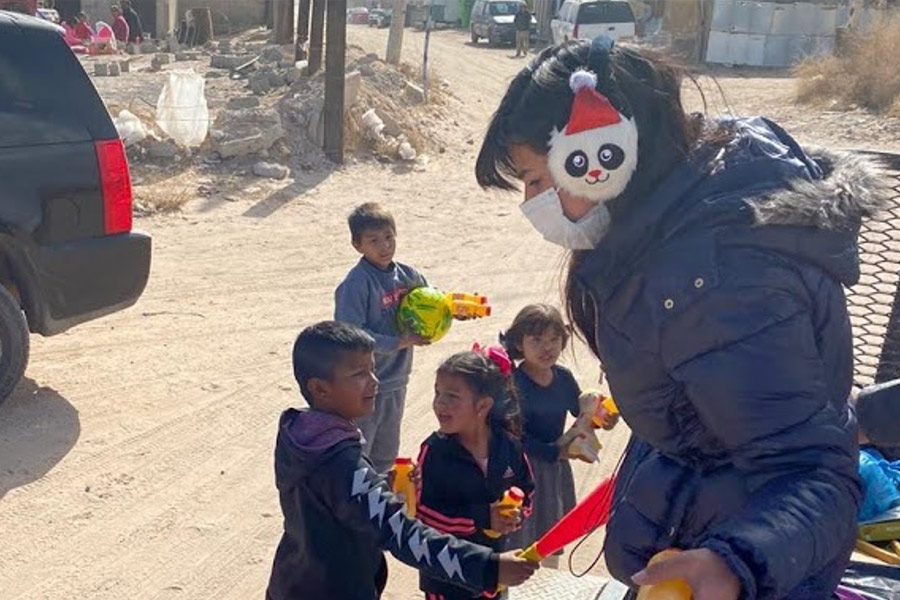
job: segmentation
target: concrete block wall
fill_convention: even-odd
[[[233,30],[265,24],[265,0],[178,0],[178,19],[175,23],[179,23],[185,12],[191,8],[208,7],[214,11],[214,24],[222,22],[222,15],[226,16]],[[111,0],[82,0],[82,10],[86,12],[93,21],[100,20],[109,23],[111,19],[109,9],[111,5],[119,2]],[[157,0],[157,27],[156,36],[163,36],[167,27],[166,4],[165,0]]]
[[[194,8],[208,7],[212,9],[214,23],[218,23],[220,19],[219,15],[225,15],[233,28],[245,28],[249,26],[256,26],[265,24],[265,0],[178,0],[178,6],[179,18],[188,10]]]

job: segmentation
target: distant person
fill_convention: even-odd
[[[88,19],[87,15],[83,12],[79,12],[77,16],[77,21],[75,27],[75,37],[82,42],[90,42],[94,36],[94,32]]]
[[[127,44],[129,38],[130,32],[129,24],[124,17],[121,8],[117,5],[112,5],[110,11],[113,19],[112,28],[116,41],[122,44]]]
[[[129,30],[128,43],[141,43],[143,40],[143,26],[139,15],[133,7],[130,0],[121,0],[122,13],[129,26]]]
[[[514,18],[516,51],[516,57],[527,56],[529,47],[529,41],[532,16],[526,4],[521,3]]]

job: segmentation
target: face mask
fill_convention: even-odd
[[[609,211],[602,203],[593,208],[583,217],[576,222],[571,221],[563,212],[558,192],[555,188],[551,187],[522,204],[521,209],[523,213],[537,231],[548,241],[570,250],[592,250],[602,238],[608,228],[610,220]]]

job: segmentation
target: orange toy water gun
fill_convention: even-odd
[[[452,317],[458,319],[469,319],[486,317],[491,315],[491,306],[487,297],[478,294],[460,293],[447,293],[447,300],[450,306]]]
[[[513,486],[506,491],[500,502],[502,513],[506,516],[511,516],[512,511],[521,507],[525,498],[525,494],[520,488]],[[485,529],[484,532],[489,538],[495,539],[500,537],[501,533],[491,529]]]

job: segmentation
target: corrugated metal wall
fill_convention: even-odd
[[[807,56],[833,52],[837,27],[847,21],[847,7],[833,4],[820,4],[805,2],[759,2],[744,0],[714,0],[714,4],[706,55],[706,62],[734,65],[777,67],[791,66]]]

